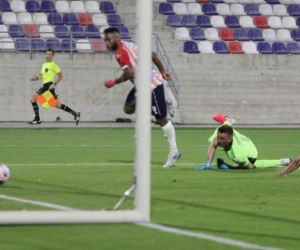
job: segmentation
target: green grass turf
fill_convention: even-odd
[[[245,241],[257,244],[296,250],[300,248],[300,188],[300,172],[294,173],[286,178],[281,178],[277,176],[281,169],[259,169],[248,171],[218,171],[196,172],[193,168],[205,161],[207,149],[207,138],[212,133],[212,129],[177,129],[178,141],[183,157],[177,167],[170,169],[162,169],[168,150],[160,129],[154,129],[152,140],[152,222],[204,233]],[[132,178],[132,163],[134,159],[134,131],[130,129],[0,129],[0,161],[8,163],[12,175],[10,181],[0,187],[0,194],[53,203],[75,208],[93,210],[111,208],[119,198],[123,191],[130,186]],[[0,227],[1,242],[0,250],[68,249],[232,249],[236,248],[207,241],[168,234],[132,225],[87,225],[83,226],[60,226]],[[261,130],[250,129],[240,131],[252,138],[258,147],[260,159],[273,159],[298,156],[300,151],[300,130],[265,129]],[[44,208],[7,201],[0,199],[0,210],[40,210]],[[134,203],[129,199],[122,208],[132,208]],[[225,157],[220,150],[217,155]]]

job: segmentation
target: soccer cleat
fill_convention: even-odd
[[[169,152],[171,153],[169,153],[167,161],[164,165],[163,168],[170,168],[172,167],[177,163],[175,162],[181,158],[181,154],[178,150],[174,153]]]
[[[288,166],[292,161],[292,159],[290,158],[283,158],[285,159],[281,159],[282,165],[284,166]]]
[[[77,127],[80,121],[80,112],[78,112],[74,117],[74,118],[76,125]]]
[[[40,119],[35,117],[33,121],[27,123],[33,125],[37,125],[41,124],[41,123]]]
[[[221,124],[225,124],[225,123],[231,126],[235,124],[236,122],[237,121],[233,118],[222,114],[217,114],[213,116],[213,119],[217,122]]]

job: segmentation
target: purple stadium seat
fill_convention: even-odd
[[[291,35],[292,39],[294,39],[296,41],[300,41],[300,30],[292,30]]]
[[[266,3],[271,4],[280,4],[280,1],[278,0],[265,0]]]
[[[297,4],[290,4],[289,6],[288,4],[287,11],[291,16],[300,16],[300,6]]]
[[[2,12],[6,12],[11,11],[10,4],[8,0],[1,0],[0,3],[0,11]]]
[[[78,21],[76,15],[73,13],[65,13],[63,16],[63,23],[67,25],[78,25]]]
[[[187,41],[185,42],[184,43],[184,47],[183,49],[185,53],[196,54],[194,53],[199,53],[199,50],[196,42],[192,41]]]
[[[171,15],[167,17],[167,22],[168,26],[175,27],[181,27],[182,25],[182,21],[180,16],[176,15]]]
[[[52,25],[63,25],[63,20],[60,14],[58,13],[49,13],[48,18],[48,23]]]
[[[76,48],[75,41],[71,39],[63,39],[61,43],[61,50],[67,52],[76,52]]]
[[[250,29],[248,31],[248,36],[250,40],[255,41],[263,41],[264,39],[262,35],[262,34],[261,30],[254,28]]]
[[[222,0],[211,0],[210,2],[215,4],[218,3],[216,4],[220,3],[224,3],[224,1]]]
[[[70,31],[72,35],[72,38],[81,39],[86,38],[86,35],[85,34],[82,26],[74,25],[76,26],[71,26]]]
[[[131,39],[131,36],[130,36],[128,28],[124,26],[120,26],[122,27],[119,27],[119,29],[121,36],[122,39]]]
[[[296,20],[297,27],[298,25],[300,28],[300,18],[299,16]]]
[[[167,0],[167,1],[172,3],[181,2],[181,0]]]
[[[291,54],[300,54],[300,45],[298,43],[294,42],[289,42],[291,43],[287,43],[287,52]]]
[[[260,15],[260,13],[257,5],[255,4],[246,4],[244,8],[244,9],[247,14],[248,15],[255,16]]]
[[[48,39],[46,43],[46,47],[47,49],[51,49],[55,51],[61,51],[61,45],[58,39]]]
[[[8,31],[9,35],[12,37],[18,38],[26,36],[25,35],[23,31],[23,29],[21,25],[10,25]]]
[[[27,11],[33,13],[42,11],[41,10],[40,5],[38,1],[34,0],[30,0],[26,2],[26,9]]]
[[[237,16],[226,16],[225,19],[225,23],[228,27],[233,28],[239,28],[241,27],[238,19]]]
[[[107,16],[107,21],[110,26],[122,26],[123,24],[120,16],[116,14],[112,14]]]
[[[219,54],[227,54],[229,53],[226,43],[221,41],[217,41],[215,42],[214,43],[213,48],[216,53]]]
[[[55,12],[56,12],[55,6],[53,2],[54,1],[47,0],[43,0],[41,3],[41,11],[48,13]]]
[[[183,15],[182,21],[182,25],[186,27],[195,27],[199,25],[196,22],[196,17],[192,15],[185,15],[184,17]]]
[[[269,43],[267,42],[259,42],[257,46],[257,49],[260,54],[270,54],[274,53],[272,51],[272,49]]]
[[[287,54],[287,52],[288,54],[287,49],[284,43],[280,42],[274,42],[272,45],[272,49],[273,53],[278,54]]]
[[[204,14],[209,15],[215,15],[219,14],[217,12],[214,4],[205,4],[202,6],[202,10]]]
[[[191,28],[190,31],[190,37],[194,40],[206,40],[203,30],[200,28]]]
[[[58,25],[57,27],[56,25],[54,32],[56,36],[56,37],[61,38],[70,38],[70,34],[67,26],[63,25]]]
[[[0,24],[3,24],[2,17],[2,15],[0,15]]]
[[[198,16],[196,22],[200,27],[204,27],[204,28],[208,27],[212,27],[211,23],[210,22],[210,18],[209,20],[208,16]]]
[[[164,3],[160,3],[159,8],[159,12],[160,14],[169,15],[173,15],[174,13],[173,8],[171,4],[166,2],[162,2]]]
[[[94,25],[89,25],[91,26],[87,26],[85,29],[85,31],[86,37],[92,39],[90,38],[95,39],[100,39],[101,37],[100,38],[100,33],[98,27],[97,27]]]
[[[46,46],[44,40],[42,39],[32,39],[31,42],[31,47],[32,51],[44,51],[46,50]]]
[[[234,38],[235,40],[244,41],[249,41],[249,39],[247,31],[244,29],[235,29],[234,32]]]
[[[21,51],[30,51],[31,49],[31,44],[29,39],[25,38],[18,38],[17,40],[16,38],[15,44],[16,50]]]
[[[106,13],[116,13],[113,3],[109,1],[102,1],[100,4],[100,8],[101,12]]]

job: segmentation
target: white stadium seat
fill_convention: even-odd
[[[42,13],[34,13],[32,19],[33,17],[33,23],[39,25],[48,24],[48,22],[47,17],[45,13],[41,12]]]
[[[79,39],[78,41],[77,39],[76,45],[76,49],[80,52],[90,52],[91,50],[91,45],[89,40],[85,39]]]
[[[9,37],[8,31],[8,27],[5,25],[0,25],[0,36],[1,38],[5,37]]]
[[[173,9],[175,13],[175,14],[180,15],[187,15],[188,13],[187,9],[187,5],[183,3],[176,3],[173,5]]]
[[[260,14],[265,16],[272,15],[273,15],[273,10],[271,5],[269,4],[262,4],[260,5],[259,6],[259,12],[262,13]]]
[[[19,13],[18,16],[18,23],[23,25],[27,24],[31,24],[33,23],[32,18],[30,13],[26,12],[22,13]]]
[[[56,1],[55,6],[56,10],[60,13],[69,13],[71,12],[69,2],[65,0],[58,0],[60,1]]]
[[[268,23],[270,28],[282,28],[282,25],[281,18],[277,16],[270,16],[268,19]]]
[[[289,17],[283,17],[282,19],[282,23],[283,27],[288,28],[298,28],[296,24],[296,21],[294,17],[287,16]]]
[[[291,35],[289,30],[285,29],[278,29],[277,32],[277,40],[282,41],[290,41],[292,40]]]
[[[239,19],[239,21],[240,25],[244,28],[252,28],[256,26],[253,24],[253,20],[252,17],[248,16],[241,16]]]
[[[228,4],[217,4],[216,10],[219,15],[224,15],[222,16],[231,15],[231,13],[230,8]]]
[[[7,50],[14,50],[15,48],[14,42],[13,39],[9,38],[1,38],[0,41],[0,49]]]
[[[85,4],[85,8],[88,13],[100,13],[99,7],[99,3],[96,1],[86,1]]]
[[[189,30],[188,29],[184,27],[179,27],[181,28],[176,28],[175,33],[175,39],[178,40],[190,40],[191,38],[189,34]]]
[[[300,0],[292,0],[292,3],[295,4],[300,4]]]
[[[277,39],[275,30],[271,29],[265,29],[262,31],[262,35],[264,39],[264,40],[269,41],[276,41]]]
[[[248,42],[243,42],[242,44],[242,48],[245,53],[248,54],[258,54],[258,52],[257,48],[256,43],[251,41],[246,41]]]
[[[280,0],[281,4],[292,4],[293,2],[293,0]]]
[[[94,25],[99,26],[104,26],[108,25],[106,16],[107,15],[103,14],[99,13],[101,14],[94,14],[92,18]]]
[[[26,12],[25,5],[24,1],[22,0],[13,0],[10,5],[13,12]]]
[[[207,40],[214,41],[220,40],[218,32],[218,30],[214,28],[208,28],[206,29],[205,29],[204,33]]]
[[[239,3],[242,4],[247,4],[252,3],[252,0],[239,0]]]
[[[236,0],[224,0],[224,3],[229,3],[230,4],[237,3],[240,1]]]
[[[218,27],[216,28],[222,27],[226,27],[223,16],[212,16],[210,19],[210,21],[213,27]]]
[[[86,11],[84,5],[82,1],[71,1],[71,2],[70,6],[71,12],[76,13],[85,13]]]
[[[265,1],[263,0],[252,0],[252,3],[258,4],[265,3]]]
[[[273,11],[274,15],[279,16],[286,16],[290,14],[287,13],[287,9],[286,6],[281,4],[278,4],[273,6]]]
[[[231,7],[231,13],[234,15],[243,16],[241,15],[246,15],[245,10],[244,12],[244,8],[242,4],[232,4]]]
[[[3,12],[2,15],[2,20],[4,24],[17,24],[17,18],[15,13],[11,12]]]
[[[215,53],[213,49],[213,46],[211,42],[207,41],[201,41],[197,43],[199,51],[201,52],[199,53]]]
[[[41,25],[39,28],[40,36],[44,38],[53,38],[55,37],[54,32],[53,26],[49,25]]]
[[[189,3],[188,6],[188,13],[192,15],[202,15],[203,13],[202,9],[200,4],[196,3]]]

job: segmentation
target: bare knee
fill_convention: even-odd
[[[127,105],[125,104],[123,108],[124,112],[127,114],[133,114],[135,111],[135,106]]]
[[[37,101],[37,99],[38,95],[33,95],[31,98],[30,102],[33,103]]]

